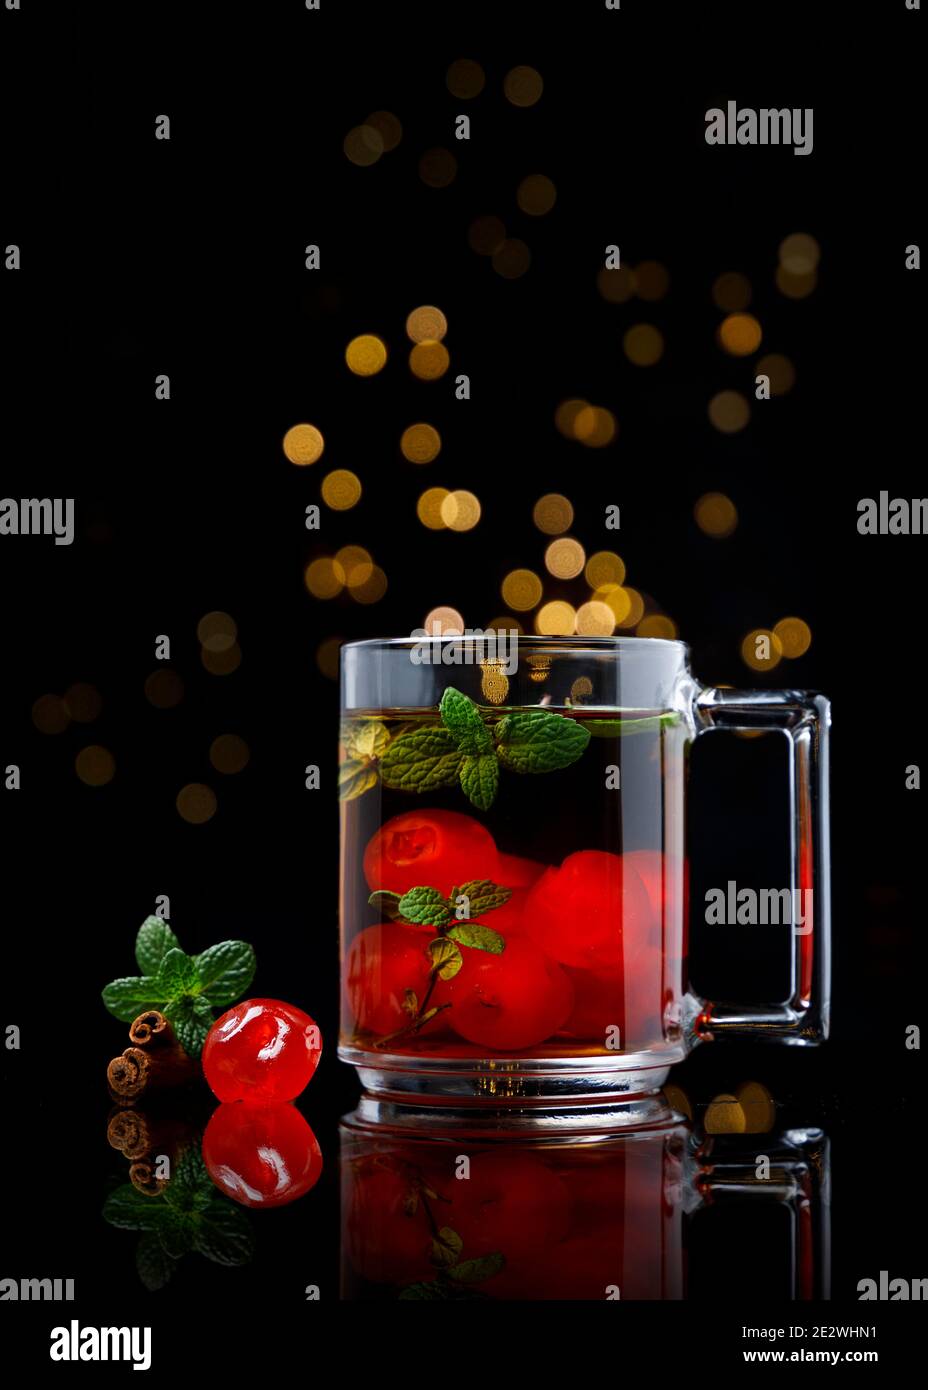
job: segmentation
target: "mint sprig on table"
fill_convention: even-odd
[[[488,810],[497,796],[500,766],[518,773],[542,773],[564,768],[578,759],[590,741],[590,731],[574,720],[544,709],[521,710],[498,718],[494,710],[491,724],[473,700],[452,687],[445,689],[439,708],[441,724],[403,734],[389,744],[379,766],[383,783],[388,787],[423,792],[459,784],[472,804],[479,810]]]
[[[152,1009],[160,1011],[170,1022],[179,1041],[190,1057],[197,1058],[214,1019],[214,1008],[228,1006],[246,992],[253,979],[256,964],[254,949],[244,941],[224,941],[195,956],[185,954],[167,921],[152,915],[144,921],[137,934],[135,953],[141,975],[113,980],[102,992],[103,1002],[108,1011],[121,1021],[130,1023],[140,1014]]]

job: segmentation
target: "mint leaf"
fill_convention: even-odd
[[[368,905],[375,907],[389,920],[395,920],[399,915],[400,894],[386,890],[378,890],[370,894],[368,901]]]
[[[375,720],[366,720],[353,727],[347,720],[342,727],[342,741],[348,760],[376,759],[382,757],[391,739],[387,728],[382,722]]]
[[[432,965],[441,979],[448,980],[454,977],[460,970],[463,964],[463,958],[457,945],[445,937],[438,937],[429,943],[428,950]]]
[[[143,1286],[151,1292],[161,1289],[168,1283],[174,1272],[177,1261],[165,1251],[157,1235],[150,1231],[142,1235],[136,1248],[136,1268]]]
[[[121,1021],[130,1023],[141,1014],[152,1009],[160,1009],[164,1002],[164,996],[155,978],[150,976],[125,977],[114,980],[103,989],[102,994],[103,1002],[108,1011]]]
[[[194,1218],[193,1233],[193,1248],[215,1263],[227,1266],[239,1266],[248,1262],[254,1254],[254,1238],[247,1216],[243,1210],[217,1192],[209,1206]]]
[[[500,955],[505,950],[505,939],[500,934],[481,924],[473,922],[467,922],[458,924],[449,929],[444,939],[452,939],[462,945]]]
[[[590,741],[590,731],[574,720],[548,711],[517,711],[504,717],[497,726],[497,752],[501,763],[510,770],[521,773],[543,773],[566,767],[578,759]]]
[[[466,896],[469,902],[468,917],[475,918],[505,904],[511,897],[512,889],[499,886],[490,880],[468,881],[460,887],[454,889],[451,898],[452,906],[456,907],[458,898],[462,895]]]
[[[167,1003],[163,1010],[165,1016],[170,1022],[181,1045],[188,1056],[195,1059],[199,1058],[202,1047],[213,1021],[213,1013],[208,1000],[204,997],[195,998],[183,997]]]
[[[682,717],[679,713],[671,712],[656,716],[628,719],[613,719],[581,721],[582,726],[594,737],[615,738],[638,732],[652,732],[679,723]]]
[[[388,787],[422,792],[457,784],[462,755],[453,735],[447,728],[431,727],[402,735],[391,742],[379,765],[383,784]]]
[[[432,1263],[445,1267],[452,1266],[456,1263],[463,1247],[463,1241],[460,1235],[452,1228],[446,1226],[440,1228],[432,1239]]]
[[[163,999],[170,1000],[198,991],[199,978],[195,959],[178,948],[172,948],[164,956],[157,977],[157,985]]]
[[[446,1272],[453,1280],[463,1283],[472,1283],[479,1282],[496,1274],[505,1266],[505,1260],[502,1254],[495,1252],[482,1257],[460,1262],[448,1268]]]
[[[102,1214],[105,1221],[118,1228],[141,1231],[160,1231],[173,1220],[173,1216],[161,1198],[143,1195],[129,1182],[114,1190],[105,1201]]]
[[[493,752],[474,756],[465,756],[460,771],[461,786],[471,803],[478,809],[486,811],[492,806],[498,789],[499,771],[497,759]]]
[[[179,942],[167,922],[159,917],[153,915],[146,918],[139,929],[136,940],[135,954],[138,966],[143,975],[157,976],[164,955],[171,949],[179,948]]]
[[[491,733],[484,723],[477,706],[469,697],[449,686],[444,691],[439,708],[443,723],[453,736],[461,752],[466,755],[476,757],[492,751],[493,746]]]
[[[398,904],[398,914],[405,921],[415,925],[430,925],[438,928],[445,925],[451,920],[453,915],[446,899],[438,890],[430,887],[415,887],[401,897]]]
[[[242,941],[225,941],[211,947],[193,960],[200,987],[199,992],[215,1005],[229,1005],[246,992],[253,979],[256,966],[255,952],[251,945]]]
[[[378,778],[376,768],[372,763],[361,760],[348,760],[340,765],[338,771],[338,800],[345,801],[356,799],[377,784]]]

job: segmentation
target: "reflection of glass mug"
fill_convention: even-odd
[[[710,1289],[715,1299],[727,1265],[741,1290],[748,1284],[775,1298],[816,1299],[829,1298],[828,1217],[828,1145],[820,1131],[802,1130],[701,1141],[683,1126],[653,1127],[595,1141],[521,1140],[517,1143],[437,1140],[354,1127],[341,1127],[342,1297],[350,1300],[482,1298],[509,1300],[681,1299]],[[737,1203],[736,1235],[708,1209]],[[770,1161],[768,1178],[757,1181],[757,1143]],[[785,1220],[770,1224],[771,1203]]]
[[[570,1111],[581,1110],[585,1123],[641,1122],[662,1113],[655,1097],[671,1068],[695,1042],[726,1033],[753,1034],[800,1044],[818,1043],[827,1034],[829,962],[827,700],[791,691],[738,691],[700,687],[690,673],[684,643],[626,638],[521,638],[515,650],[466,638],[353,642],[342,649],[341,818],[342,1059],[357,1066],[373,1118],[414,1121],[423,1107],[483,1106],[524,1127],[563,1123]],[[790,879],[777,901],[809,908],[793,917],[791,991],[787,1001],[761,1006],[708,1003],[691,992],[688,979],[685,808],[688,753],[694,739],[711,728],[781,730],[789,738],[792,811]]]

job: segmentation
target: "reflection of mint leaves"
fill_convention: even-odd
[[[107,1010],[123,1022],[131,1022],[140,1014],[151,1009],[158,1009],[169,1019],[181,1044],[191,1057],[197,1057],[213,1019],[213,1007],[229,1005],[247,990],[254,976],[255,956],[252,946],[242,941],[226,941],[212,947],[198,956],[189,956],[180,948],[172,931],[162,920],[151,916],[140,927],[136,943],[136,959],[146,973],[140,977],[126,977],[112,981],[101,993]]]
[[[573,720],[551,712],[539,710],[516,711],[503,717],[497,727],[497,753],[503,766],[518,773],[542,773],[566,767],[580,756],[589,742],[590,734],[588,730]]]
[[[655,732],[680,722],[682,716],[674,711],[660,715],[635,718],[610,719],[581,721],[582,726],[594,737],[615,738],[641,732]]]

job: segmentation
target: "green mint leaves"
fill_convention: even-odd
[[[243,941],[224,941],[195,956],[189,956],[181,948],[167,923],[154,915],[143,922],[136,939],[136,958],[142,976],[115,979],[102,992],[103,1004],[120,1021],[131,1023],[140,1013],[156,1008],[169,1020],[184,1050],[192,1057],[197,1058],[214,1017],[214,1007],[225,1007],[246,992],[254,976],[255,956],[253,948]]]
[[[507,715],[493,725],[487,723],[475,701],[450,686],[444,692],[439,708],[442,724],[399,735],[390,744],[380,763],[381,776],[385,786],[421,792],[459,784],[470,802],[479,810],[490,810],[498,791],[500,765],[517,773],[539,773],[564,768],[578,759],[590,741],[590,730],[570,718],[546,710],[526,710]]]
[[[583,721],[582,725],[593,737],[610,738],[622,737],[639,732],[656,732],[681,722],[681,714],[674,712],[669,712],[661,715],[627,719],[610,719]]]

